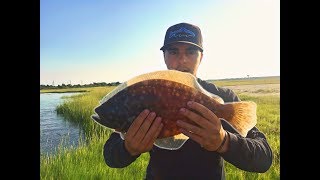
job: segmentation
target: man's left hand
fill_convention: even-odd
[[[180,108],[180,113],[186,117],[190,120],[196,124],[191,124],[181,120],[177,120],[177,124],[180,128],[180,131],[184,134],[189,137],[193,140],[198,143],[204,148],[209,151],[215,151],[218,149],[226,135],[225,131],[222,126],[219,118],[211,111],[206,107],[199,103],[192,101],[188,101],[187,105],[190,110],[185,108]],[[222,152],[226,152],[226,148],[225,147],[218,151]],[[224,146],[228,145],[228,141],[227,141]]]

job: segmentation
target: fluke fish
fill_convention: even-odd
[[[256,125],[257,120],[256,113],[256,103],[249,101],[245,101],[226,103],[220,97],[209,92],[202,88],[198,83],[196,77],[189,73],[172,70],[164,70],[143,74],[135,77],[121,84],[103,98],[98,106],[94,108],[95,113],[91,116],[95,121],[104,126],[125,134],[135,118],[145,109],[156,112],[157,116],[162,118],[163,127],[157,139],[172,137],[181,134],[176,123],[177,120],[183,120],[193,123],[179,113],[179,108],[186,107],[187,101],[194,101],[203,104],[220,118],[222,118],[229,122],[242,136],[246,136],[247,132]]]

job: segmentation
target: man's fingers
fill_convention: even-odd
[[[137,132],[134,137],[134,138],[137,142],[141,142],[143,138],[144,138],[150,127],[156,116],[155,112],[151,112],[145,119]]]
[[[153,139],[156,134],[156,133],[158,130],[161,123],[161,117],[157,117],[152,124],[146,135],[144,137],[142,141],[142,145],[149,143],[149,141]]]
[[[178,129],[185,135],[192,139],[193,140],[198,143],[202,146],[203,145],[203,141],[201,137],[198,135],[190,132],[182,128]]]
[[[180,111],[181,115],[182,114],[190,120],[194,122],[199,125],[199,126],[204,128],[209,126],[210,125],[209,121],[205,119],[205,118],[200,115],[193,112],[185,108],[181,108]]]
[[[184,129],[189,132],[191,131],[194,134],[201,136],[201,137],[204,136],[204,131],[203,129],[199,127],[188,123],[180,120],[178,120],[177,123],[178,126]]]
[[[146,109],[140,113],[133,122],[130,126],[126,134],[126,138],[132,138],[136,134],[140,127],[143,122],[148,115],[150,110]]]
[[[154,134],[152,135],[150,140],[148,140],[150,141],[146,143],[148,144],[147,147],[149,149],[151,149],[155,141],[159,135],[164,125],[160,122],[160,124],[158,125],[156,130]]]
[[[153,138],[152,143],[153,144],[155,140],[156,140],[160,133],[164,125],[161,123],[159,127],[157,129],[156,133],[155,133]]]
[[[197,102],[191,101],[190,100],[187,104],[187,106],[191,109],[195,110],[197,112],[202,116],[211,122],[212,122],[213,118],[218,119],[219,119],[212,111],[203,105]]]
[[[159,135],[164,125],[161,123],[156,132],[153,138],[153,139],[150,140],[148,144],[148,149],[150,150],[152,148],[155,141]]]

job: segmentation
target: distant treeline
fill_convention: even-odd
[[[78,84],[74,85],[68,84],[64,84],[56,86],[52,85],[40,85],[40,90],[47,89],[57,89],[74,88],[78,88],[93,87],[110,86],[116,86],[120,84],[120,82],[115,82],[109,83],[102,82],[98,83],[93,83],[82,85]]]

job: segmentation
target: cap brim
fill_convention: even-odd
[[[197,47],[202,51],[200,52],[203,52],[203,48],[196,44],[188,41],[176,41],[169,43],[161,47],[160,50],[165,50],[166,48],[167,47],[172,44],[177,43],[184,43],[193,45]]]

